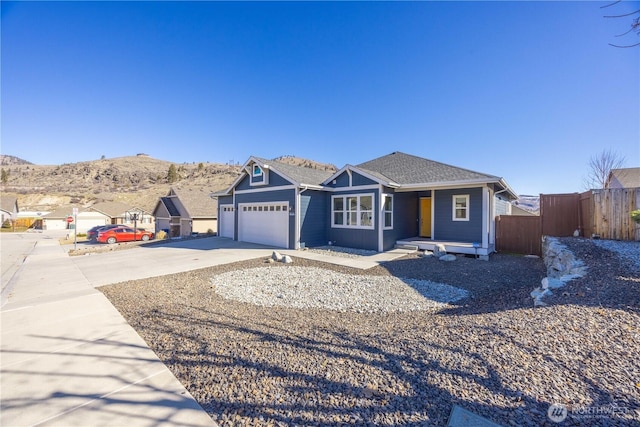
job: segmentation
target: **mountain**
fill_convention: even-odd
[[[14,156],[0,154],[0,165],[4,166],[7,165],[29,165],[33,163],[31,163],[27,161]]]
[[[13,156],[2,155],[2,180],[0,190],[4,196],[17,197],[20,211],[50,211],[64,205],[75,204],[87,207],[99,202],[108,201],[118,201],[152,211],[160,197],[166,195],[172,185],[185,185],[202,188],[212,192],[227,188],[238,176],[241,170],[241,165],[205,162],[181,164],[153,158],[145,154],[58,165],[36,165]],[[315,168],[334,167],[291,156],[283,156],[275,160]],[[170,174],[170,167],[175,173]],[[170,175],[174,177],[171,183]]]
[[[512,202],[512,204],[532,213],[539,214],[540,206],[540,196],[524,195],[519,195],[518,199]]]

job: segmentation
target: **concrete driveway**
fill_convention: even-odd
[[[213,421],[104,296],[93,287],[139,278],[172,273],[271,254],[270,249],[256,245],[247,245],[220,238],[202,239],[151,246],[140,247],[97,255],[70,257],[54,235],[45,233],[25,236],[1,235],[3,271],[2,284],[4,300],[1,312],[0,373],[0,425],[9,426],[57,425],[64,426],[216,426]]]
[[[128,249],[96,254],[70,257],[73,262],[82,272],[90,284],[95,287],[143,278],[159,276],[261,257],[269,257],[274,250],[261,245],[239,242],[227,238],[215,237],[185,240],[178,240],[166,243],[143,245]]]

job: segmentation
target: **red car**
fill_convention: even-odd
[[[134,235],[134,229],[129,227],[122,226],[120,227],[103,230],[99,230],[97,238],[97,241],[101,243],[107,243],[112,244],[120,242],[125,242],[137,240],[147,241],[154,238],[154,233],[140,229],[135,230],[135,238]]]

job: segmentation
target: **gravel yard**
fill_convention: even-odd
[[[100,288],[211,416],[222,426],[233,425],[445,425],[454,403],[504,426],[554,425],[546,415],[551,403],[563,404],[570,410],[564,425],[637,425],[640,421],[640,276],[632,254],[640,244],[634,242],[621,253],[589,240],[562,239],[589,267],[588,276],[574,280],[545,300],[550,305],[534,309],[530,293],[545,275],[542,260],[495,253],[488,262],[462,257],[451,263],[410,255],[366,271],[295,258],[293,264],[267,264],[260,259],[160,277],[133,281]],[[287,287],[270,293],[278,303],[257,305],[264,298],[254,290],[234,293],[231,284],[254,285],[259,278],[275,287],[297,282],[299,286],[290,303]],[[366,295],[376,303],[361,311],[353,299]],[[388,286],[394,305],[384,306],[383,287]],[[316,301],[324,298],[326,303],[292,307],[296,301]],[[362,287],[353,294],[338,286],[343,283]],[[332,307],[327,301],[341,301],[346,304]],[[446,288],[429,287],[429,283],[444,284]]]

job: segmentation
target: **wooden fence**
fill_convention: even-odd
[[[541,222],[539,216],[522,216],[502,215],[497,217],[496,222],[496,249],[500,252],[505,252],[523,254],[529,254],[541,256],[542,251],[541,240]]]
[[[640,241],[640,225],[635,223],[630,216],[631,211],[640,209],[640,188],[614,189],[590,190],[583,193],[540,195],[540,216],[499,216],[496,221],[496,251],[541,255],[541,240],[543,235],[558,237],[573,236],[575,232],[584,237],[596,236],[605,239]]]
[[[592,208],[592,212],[590,225],[592,229],[592,233],[584,235],[590,237],[593,233],[604,239],[627,240],[631,240],[640,241],[640,225],[635,223],[630,216],[630,212],[634,210],[640,209],[640,188],[633,188],[629,189],[615,189],[591,190]]]

